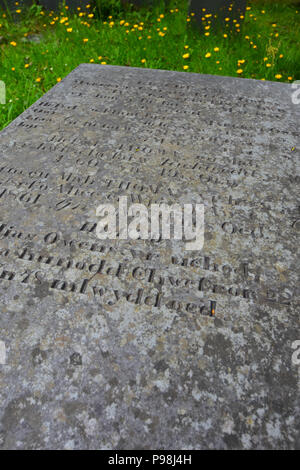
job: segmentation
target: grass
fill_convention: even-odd
[[[6,104],[0,105],[0,130],[6,126],[54,85],[81,63],[93,63],[162,69],[209,74],[290,82],[300,78],[300,5],[282,1],[265,2],[257,1],[250,2],[245,19],[234,33],[214,32],[210,29],[204,30],[210,34],[199,34],[192,26],[192,18],[187,16],[187,0],[171,0],[167,6],[163,4],[137,11],[122,7],[118,0],[103,0],[100,7],[88,5],[80,11],[70,12],[66,6],[58,13],[44,11],[37,5],[24,9],[17,6],[14,14],[0,12],[0,79],[6,83]],[[33,42],[29,39],[34,33],[42,38],[40,42]],[[210,20],[205,18],[206,27]]]

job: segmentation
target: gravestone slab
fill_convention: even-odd
[[[300,380],[296,341],[300,339],[299,324],[299,143],[299,106],[291,104],[292,85],[159,70],[82,64],[0,133],[0,259],[0,338],[2,350],[0,369],[0,443],[2,449],[193,449],[299,448],[299,402]],[[122,195],[131,203],[205,204],[204,247],[197,251],[187,251],[184,240],[99,239],[96,235],[96,207],[104,203],[116,205]]]

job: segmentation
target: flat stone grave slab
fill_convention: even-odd
[[[296,347],[300,339],[299,324],[299,149],[299,105],[292,104],[293,85],[179,72],[82,64],[0,133],[0,216],[0,334],[2,363],[0,367],[0,444],[2,449],[217,449],[280,448],[299,448],[299,356]],[[126,195],[130,204],[204,204],[204,248],[187,251],[185,239],[98,239],[96,207],[107,202],[115,206]]]

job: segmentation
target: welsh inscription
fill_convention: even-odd
[[[299,238],[300,216],[299,191],[299,110],[290,100],[290,85],[163,71],[111,66],[81,65],[0,133],[0,339],[6,346],[6,363],[0,366],[0,448],[152,449],[252,448],[296,448],[299,423],[299,374],[291,359],[291,344],[299,338]],[[96,208],[104,203],[116,205],[124,195],[132,205],[203,203],[205,210],[204,249],[186,252],[184,240],[146,239],[98,239],[96,232],[97,223]]]

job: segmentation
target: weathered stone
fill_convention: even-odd
[[[29,42],[40,43],[43,39],[43,35],[41,34],[31,34],[27,36],[22,38],[21,39],[22,42]]]
[[[5,104],[6,104],[6,88],[5,84],[1,79],[0,82],[0,105]]]
[[[299,368],[294,348],[299,337],[299,175],[299,106],[291,104],[292,85],[178,72],[82,64],[0,133],[0,257],[0,341],[6,344],[6,362],[0,366],[0,440],[2,449],[74,448],[79,449],[108,449],[299,448]],[[127,195],[131,203],[205,203],[205,237],[202,251],[187,251],[183,240],[99,240],[95,233],[97,205],[106,202],[116,205],[119,197]]]

